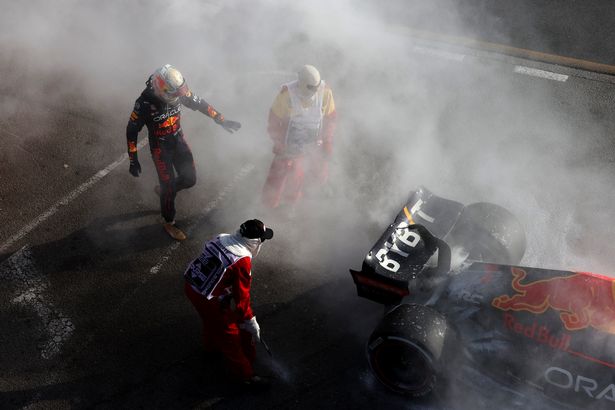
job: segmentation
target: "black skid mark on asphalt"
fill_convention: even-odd
[[[29,247],[24,247],[0,265],[0,277],[7,286],[12,286],[16,289],[11,299],[12,304],[21,305],[33,309],[39,319],[32,322],[42,321],[42,335],[38,337],[40,356],[44,359],[51,359],[59,353],[63,344],[70,338],[75,329],[72,321],[59,310],[47,298],[49,283],[45,274],[40,271]]]

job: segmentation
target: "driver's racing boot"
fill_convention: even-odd
[[[163,226],[165,230],[172,238],[176,240],[181,241],[185,240],[187,238],[185,234],[180,228],[176,226],[175,221],[171,221],[173,222],[163,222]]]

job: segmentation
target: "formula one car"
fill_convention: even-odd
[[[565,271],[517,266],[525,253],[526,241],[522,225],[509,211],[497,205],[483,202],[466,205],[439,197],[422,187],[411,194],[408,202],[365,257],[361,271],[350,270],[360,296],[385,305],[385,315],[368,340],[366,348],[369,365],[376,378],[390,390],[414,398],[426,397],[460,380],[507,393],[526,403],[547,402],[558,408],[615,409],[615,279],[593,273]]]

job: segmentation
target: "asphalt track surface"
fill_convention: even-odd
[[[411,0],[387,2],[387,7],[374,7],[374,13],[385,15],[390,24],[398,24],[418,30],[428,31],[435,34],[497,45],[501,48],[509,47],[567,58],[571,58],[609,65],[615,65],[615,50],[612,45],[615,41],[615,33],[612,29],[612,23],[615,19],[615,10],[610,3],[600,0],[554,2],[546,0],[521,0],[512,2],[483,0],[436,0],[428,2]]]
[[[138,180],[127,175],[123,141],[101,150],[108,132],[123,137],[125,112],[100,109],[74,97],[71,104],[53,106],[5,85],[0,91],[4,102],[11,101],[10,117],[1,124],[0,251],[0,343],[1,349],[0,408],[14,409],[123,408],[268,408],[457,408],[449,403],[426,403],[410,406],[405,400],[385,394],[368,371],[364,358],[364,342],[381,315],[381,307],[357,298],[347,268],[358,268],[364,254],[383,228],[375,225],[362,230],[343,224],[343,212],[369,213],[370,203],[330,208],[331,212],[299,220],[277,215],[262,215],[277,232],[255,261],[253,297],[255,311],[273,355],[273,360],[259,347],[258,372],[276,376],[271,392],[250,394],[226,383],[215,363],[200,352],[198,319],[183,294],[181,273],[205,240],[258,213],[258,194],[270,157],[238,153],[229,160],[240,164],[220,179],[210,175],[230,159],[221,158],[196,138],[191,140],[193,150],[208,166],[199,166],[197,187],[180,195],[177,206],[182,210],[179,222],[190,230],[190,239],[178,246],[159,228],[157,200],[153,192],[154,170],[146,152],[141,155],[144,172]],[[532,119],[529,113],[548,102],[535,89],[554,93],[556,101],[577,102],[592,106],[591,110],[576,111],[573,103],[569,111],[580,133],[588,129],[586,147],[578,158],[578,168],[597,166],[611,168],[615,158],[610,137],[615,131],[611,110],[613,86],[611,77],[488,54],[468,52],[466,60],[475,65],[477,85],[482,71],[508,70],[515,85],[527,95],[526,106],[517,108]],[[453,116],[450,128],[458,127],[471,112],[485,109],[481,95],[502,95],[493,83],[473,96],[455,95],[474,102]],[[520,63],[570,76],[567,83],[515,74],[512,69]],[[223,139],[224,133],[201,117],[186,115],[187,135],[202,133]],[[564,54],[611,64],[610,56],[578,52],[578,48]],[[465,72],[448,68],[448,59],[441,69],[455,81],[468,81]],[[596,242],[604,267],[614,262],[602,240]],[[93,176],[115,163],[117,167],[76,193]],[[490,407],[469,394],[462,406]],[[309,246],[287,247],[288,243],[302,244],[307,232],[315,238]],[[434,43],[420,43],[419,51],[438,50]],[[595,236],[612,240],[608,227]],[[252,203],[245,203],[245,191],[255,191]],[[430,53],[432,59],[449,58],[451,54]],[[432,84],[436,93],[447,88],[447,84]],[[538,50],[549,53],[562,51],[554,46]],[[508,121],[514,121],[519,112],[507,113]],[[599,131],[591,127],[594,122],[603,124]],[[517,47],[532,47],[531,41]]]

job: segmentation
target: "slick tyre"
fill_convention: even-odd
[[[414,304],[402,304],[386,314],[369,339],[367,346],[367,354],[370,367],[377,379],[389,389],[397,393],[416,398],[427,396],[435,390],[438,383],[442,378],[444,363],[450,355],[449,350],[450,340],[455,338],[454,331],[450,329],[444,317],[436,311],[428,307]]]
[[[470,259],[496,263],[516,265],[520,262],[526,250],[526,238],[522,225],[512,213],[498,205],[485,202],[471,204],[465,207],[451,235],[457,243],[461,243],[470,253]]]

